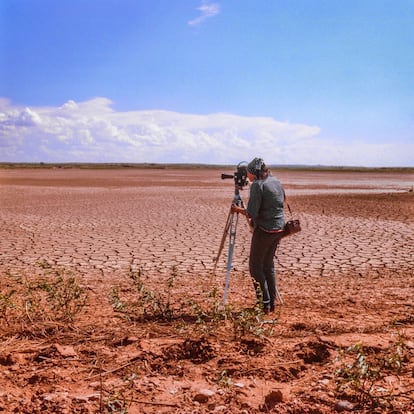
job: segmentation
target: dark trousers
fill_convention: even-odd
[[[280,233],[269,233],[264,231],[259,228],[256,228],[253,233],[251,244],[249,263],[249,270],[254,282],[257,298],[257,303],[267,309],[273,309],[276,295],[276,284],[275,277],[274,256],[281,237]]]

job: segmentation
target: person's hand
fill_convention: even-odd
[[[249,218],[248,220],[249,228],[250,232],[253,233],[254,229],[254,224],[253,220]]]
[[[232,204],[231,208],[231,212],[234,213],[242,214],[246,216],[247,216],[246,210],[245,209],[241,207],[236,205],[237,204]]]

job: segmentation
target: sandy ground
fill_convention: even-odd
[[[214,272],[214,265],[234,191],[233,180],[220,180],[221,171],[212,169],[91,169],[0,169],[0,308],[2,339],[0,346],[0,411],[14,413],[142,413],[245,413],[268,412],[292,413],[371,412],[413,412],[414,390],[414,214],[413,173],[380,172],[274,171],[284,184],[294,216],[301,219],[302,232],[282,240],[276,259],[278,284],[283,300],[274,315],[263,315],[254,308],[254,290],[248,273],[249,229],[242,216],[239,220],[226,309],[222,305],[227,258],[227,240]],[[246,203],[249,189],[245,187],[241,194]]]

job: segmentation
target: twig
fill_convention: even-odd
[[[27,317],[32,324],[33,324],[33,321],[29,314],[28,307],[28,303],[26,300],[25,305],[25,312]]]
[[[290,365],[294,364],[301,363],[304,361],[300,359],[297,360],[289,361],[273,364],[272,363],[272,367],[279,366]],[[255,369],[257,368],[253,368],[250,370],[257,370]],[[262,369],[259,366],[259,368],[256,369]]]
[[[109,371],[101,372],[92,376],[88,377],[88,379],[91,379],[96,377],[105,375],[109,374],[114,373],[127,367],[131,365],[137,360],[141,357],[140,356],[136,356],[133,358],[127,363],[121,366]]]

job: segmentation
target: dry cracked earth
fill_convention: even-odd
[[[250,230],[241,217],[238,223],[226,308],[222,306],[228,242],[215,263],[234,191],[233,180],[221,180],[218,169],[130,168],[94,169],[72,168],[0,169],[0,382],[0,413],[253,413],[262,412],[323,414],[336,412],[413,413],[414,389],[414,173],[410,171],[330,171],[281,169],[272,172],[283,182],[294,217],[300,219],[303,231],[282,240],[275,259],[279,291],[283,300],[274,314],[264,315],[254,308],[254,291],[248,271]],[[248,199],[248,186],[241,193],[245,203]]]

